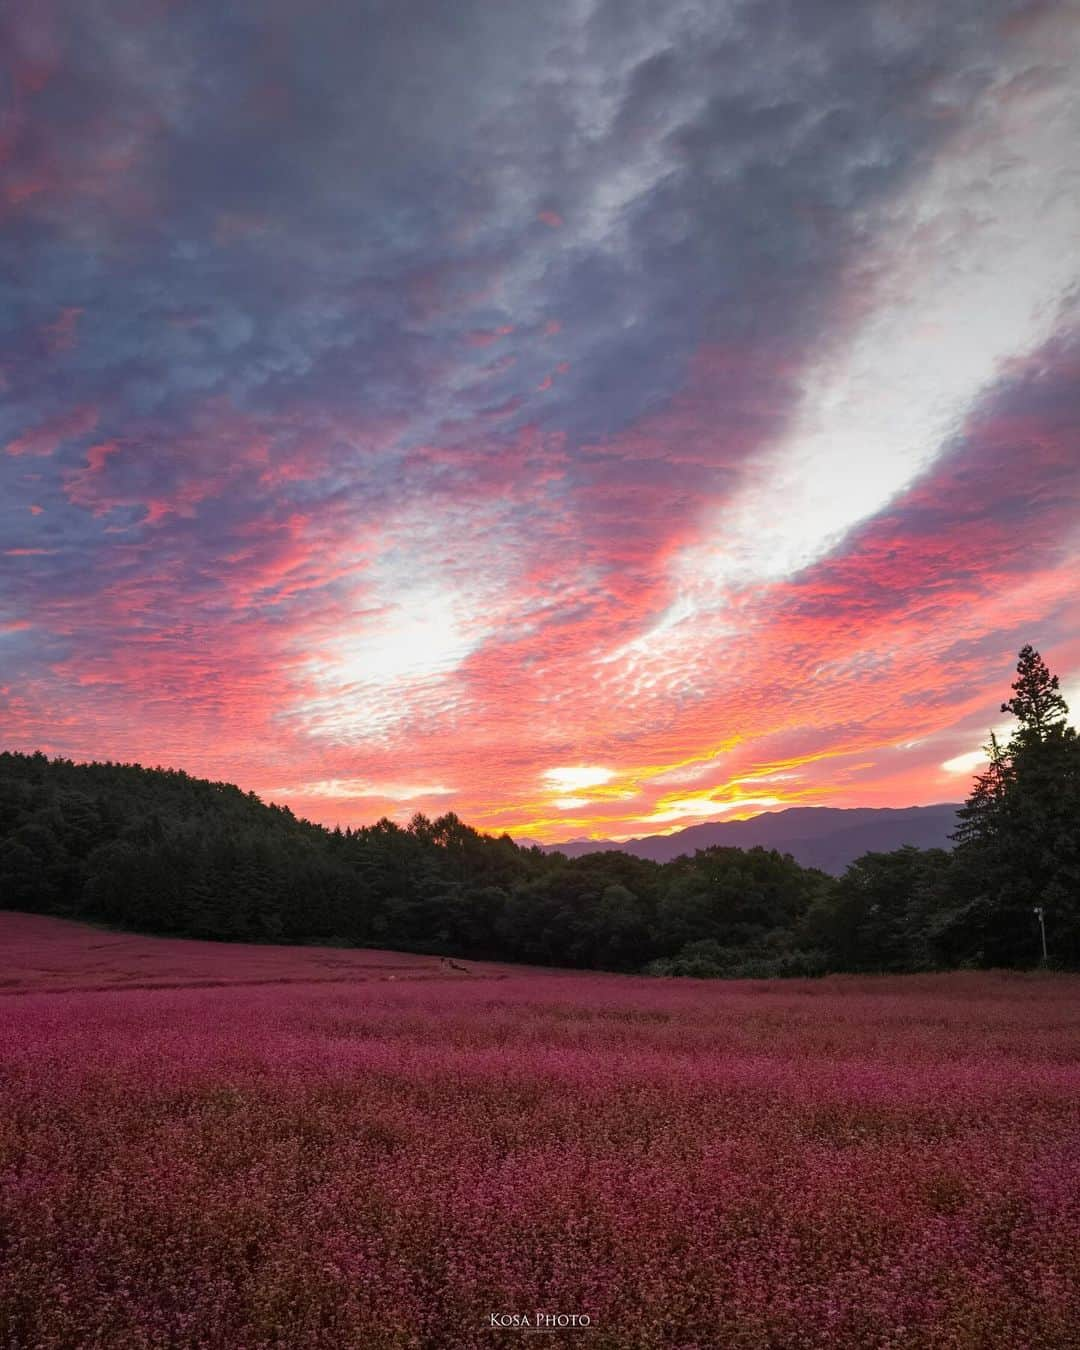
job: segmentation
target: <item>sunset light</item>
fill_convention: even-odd
[[[947,1350],[1080,1347],[1080,1058],[1080,0],[149,0],[22,0],[0,17],[0,1098],[0,1350],[501,1350],[538,1334],[587,1350]]]
[[[617,838],[786,806],[899,806],[956,800],[998,715],[1000,676],[1023,641],[1035,640],[1067,684],[1080,674],[1077,346],[1080,28],[1067,6],[995,4],[950,15],[873,5],[848,28],[775,25],[762,4],[716,24],[696,5],[656,6],[621,24],[602,6],[497,6],[461,18],[471,77],[464,80],[435,17],[383,16],[377,42],[343,10],[279,4],[231,47],[217,11],[95,24],[92,43],[33,8],[8,26],[14,105],[0,170],[5,259],[22,286],[0,324],[4,587],[0,593],[0,712],[9,748],[167,764],[230,780],[332,826],[448,808],[483,830],[524,839]]]

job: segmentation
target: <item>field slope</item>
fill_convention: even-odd
[[[519,969],[380,952],[228,946],[117,935],[58,920],[0,913],[0,1345],[6,1349],[316,1347],[331,1350],[521,1345],[523,1332],[492,1330],[491,1315],[587,1315],[589,1329],[548,1335],[546,1343],[602,1347],[731,1347],[1052,1348],[1080,1346],[1080,977],[986,974],[714,983]]]

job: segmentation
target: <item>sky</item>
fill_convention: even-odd
[[[892,806],[963,800],[1025,642],[1039,648],[1077,711],[1080,697],[1080,4],[1007,0],[716,0],[257,0],[37,0],[0,18],[0,742],[5,748],[184,768],[341,826],[451,811],[478,828],[536,841],[641,835],[793,805]]]

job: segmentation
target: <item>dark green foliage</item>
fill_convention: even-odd
[[[827,894],[833,883],[825,873],[801,867],[788,855],[758,847],[747,850],[718,846],[699,851],[691,858],[678,858],[664,867],[669,876],[658,910],[657,936],[661,954],[672,955],[689,943],[708,938],[721,946],[752,951],[760,949],[776,932],[789,932],[819,898]]]
[[[1012,683],[1013,698],[1001,704],[1000,712],[1010,712],[1017,718],[1019,725],[1016,735],[1020,740],[1041,741],[1066,725],[1068,708],[1059,690],[1059,676],[1051,675],[1039,653],[1028,643],[1020,650],[1017,668],[1017,679]]]
[[[1058,690],[1058,676],[1052,676],[1033,647],[1025,646],[1020,653],[1013,698],[1001,707],[1018,718],[1018,726],[1005,747],[991,736],[989,768],[976,779],[973,791],[962,811],[950,895],[951,909],[940,917],[936,939],[939,956],[945,960],[983,966],[1033,964],[1042,956],[1036,905],[1044,909],[1050,955],[1061,965],[1080,965],[1080,736],[1065,722],[1069,710]]]
[[[252,941],[367,940],[369,923],[366,886],[354,868],[327,848],[327,832],[230,785],[195,779],[179,772],[114,764],[79,765],[38,755],[1,754],[0,763],[0,906],[83,917],[157,933]]]
[[[941,849],[921,850],[909,846],[887,853],[871,852],[856,860],[836,882],[811,906],[800,928],[805,945],[825,952],[833,969],[851,970],[902,971],[934,966],[934,953],[926,935],[935,920],[939,907],[946,903],[944,892],[952,862],[952,855]]]
[[[36,755],[0,754],[0,907],[79,917],[150,932],[224,940],[381,946],[450,956],[692,976],[811,975],[827,970],[896,971],[956,965],[1031,965],[1040,955],[1034,905],[1044,907],[1051,954],[1058,964],[1080,965],[1080,738],[1065,723],[1067,708],[1037,652],[1025,647],[1009,704],[1021,724],[1006,747],[993,742],[991,767],[978,778],[963,813],[956,851],[906,849],[863,855],[837,880],[773,850],[712,847],[662,865],[613,850],[572,858],[479,833],[451,813],[433,820],[419,814],[404,828],[387,819],[358,830],[326,830],[230,785],[191,778],[182,772],[108,763],[81,765]]]
[[[647,969],[649,974],[681,976],[696,978],[733,978],[756,979],[815,976],[826,972],[829,967],[825,953],[818,951],[805,951],[788,947],[786,943],[777,943],[755,951],[737,947],[725,947],[711,938],[686,944],[674,957],[659,959],[650,963]]]
[[[660,866],[619,852],[593,854],[570,860],[559,854],[548,855],[545,870],[532,879],[518,884],[510,893],[498,926],[503,950],[512,958],[530,963],[633,970],[645,963],[654,953],[652,933],[661,872]]]
[[[763,850],[711,849],[663,866],[621,852],[602,852],[573,859],[480,834],[451,813],[434,820],[417,814],[405,829],[386,819],[361,830],[326,830],[226,784],[194,779],[180,772],[113,764],[80,765],[39,755],[2,754],[0,760],[0,903],[9,908],[35,909],[159,933],[225,940],[366,944],[457,956],[631,971],[697,942],[720,942],[743,959],[782,969],[795,940],[794,928],[831,883],[824,874],[799,867],[790,857]]]

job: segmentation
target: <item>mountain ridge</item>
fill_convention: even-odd
[[[576,839],[541,846],[546,853],[559,852],[573,858],[594,852],[621,851],[662,863],[699,849],[716,846],[750,848],[758,845],[791,854],[799,863],[838,875],[856,858],[869,851],[891,851],[908,843],[920,848],[950,848],[961,803],[937,803],[924,806],[898,807],[791,807],[780,811],[760,813],[742,820],[697,823],[668,835],[643,835],[624,841]]]

